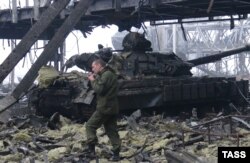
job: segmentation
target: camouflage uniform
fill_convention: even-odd
[[[117,78],[115,74],[106,68],[98,74],[95,80],[91,82],[91,84],[97,96],[97,103],[96,110],[86,124],[87,140],[89,144],[96,144],[97,142],[96,130],[103,124],[106,132],[111,142],[114,151],[119,151],[120,149],[121,143],[117,128],[117,116],[119,109],[117,95],[118,88],[117,85]]]

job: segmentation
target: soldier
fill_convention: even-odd
[[[97,97],[97,103],[96,110],[86,124],[87,139],[89,151],[95,155],[95,146],[97,142],[96,130],[103,125],[113,147],[113,155],[111,160],[116,161],[120,159],[119,155],[121,143],[117,128],[117,116],[119,109],[117,95],[118,88],[117,85],[117,78],[114,72],[106,66],[106,63],[100,59],[96,59],[92,64],[92,69],[93,73],[92,73],[87,77],[91,82],[92,87],[96,93]]]

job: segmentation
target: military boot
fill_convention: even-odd
[[[114,152],[113,150],[113,154],[111,158],[110,157],[110,161],[119,161],[120,159],[120,154],[119,156],[120,151],[119,150],[115,150]]]

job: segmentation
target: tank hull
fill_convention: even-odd
[[[214,78],[205,77],[201,78],[195,77],[182,77],[178,78],[166,77],[156,77],[154,78],[148,78],[132,80],[119,80],[119,91],[118,95],[120,108],[120,112],[134,111],[138,109],[143,109],[162,108],[162,110],[167,112],[179,108],[183,110],[190,109],[194,107],[199,108],[215,107],[213,108],[223,107],[227,109],[229,103],[232,103],[236,106],[245,107],[247,103],[244,98],[248,96],[249,88],[248,81],[244,80],[238,81],[234,78],[212,77]],[[35,107],[39,114],[50,117],[53,113],[58,112],[65,116],[74,119],[87,119],[95,109],[95,96],[90,88],[82,88],[80,84],[73,87],[58,87],[56,84],[45,89],[36,89],[33,93],[30,104]]]

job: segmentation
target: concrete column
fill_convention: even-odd
[[[17,0],[12,0],[12,21],[13,23],[17,23],[18,19],[17,12]]]
[[[175,24],[174,23],[172,28],[173,36],[173,51],[176,55],[177,51],[177,38],[178,40],[177,35],[178,37],[177,32],[177,25]]]
[[[29,0],[26,0],[25,2],[25,6],[28,7],[29,5]]]
[[[39,0],[34,0],[34,8],[33,6],[34,10],[34,19],[37,20],[38,20],[40,15],[39,8],[40,5]]]
[[[14,67],[10,74],[10,84],[11,92],[14,90],[15,86],[15,69]],[[11,50],[15,49],[16,44],[16,40],[11,40]]]

